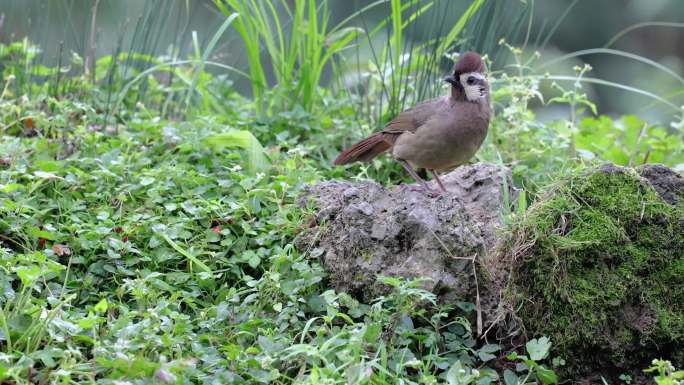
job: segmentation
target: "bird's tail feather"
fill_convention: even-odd
[[[367,138],[362,140],[351,147],[345,150],[335,159],[334,164],[337,165],[342,165],[358,161],[368,161],[372,159],[383,152],[388,150],[391,146],[383,132],[377,132]]]

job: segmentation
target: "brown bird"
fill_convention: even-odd
[[[342,152],[334,161],[334,165],[342,165],[358,161],[369,161],[385,151],[389,152],[423,188],[430,196],[435,194],[423,179],[417,175],[414,168],[424,168],[430,171],[442,191],[447,191],[439,177],[438,172],[451,169],[467,162],[477,151],[487,135],[490,117],[489,85],[485,76],[485,66],[479,54],[472,52],[466,52],[455,65],[453,74],[443,80],[451,84],[449,95],[423,102],[401,113],[386,125],[384,129],[357,143]]]

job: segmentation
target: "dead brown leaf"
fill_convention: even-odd
[[[71,251],[69,247],[65,245],[59,244],[54,244],[52,247],[52,251],[58,256],[69,256],[71,255]]]

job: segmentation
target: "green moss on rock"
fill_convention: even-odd
[[[554,341],[556,354],[564,357],[574,365],[567,370],[579,374],[595,371],[618,372],[625,369],[644,367],[654,357],[670,358],[679,366],[683,366],[684,334],[684,187],[684,180],[672,171],[655,170],[673,179],[674,187],[665,185],[656,179],[649,182],[649,167],[641,170],[642,177],[635,170],[606,165],[596,171],[572,178],[559,186],[529,209],[527,219],[514,230],[517,243],[513,253],[518,259],[514,269],[515,290],[520,308],[518,314],[530,336],[547,335]]]

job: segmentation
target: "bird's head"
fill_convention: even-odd
[[[474,52],[465,52],[456,64],[452,75],[445,78],[444,80],[452,85],[452,87],[458,94],[463,94],[466,100],[474,102],[487,98],[489,91],[489,86],[485,75],[486,71],[485,65],[480,55]]]

